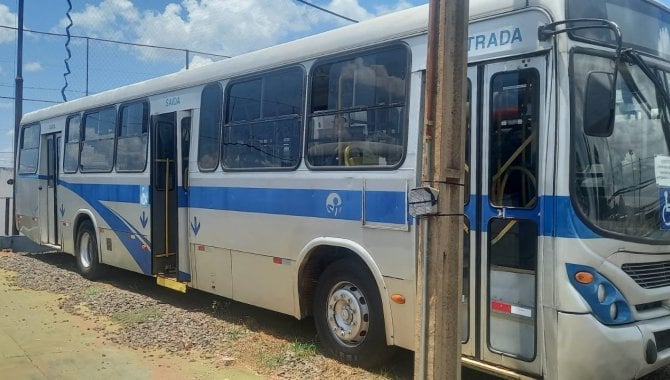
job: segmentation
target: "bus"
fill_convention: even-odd
[[[408,193],[420,186],[428,8],[421,6],[196,68],[70,101],[26,114],[22,119],[16,169],[16,224],[23,235],[73,255],[83,276],[94,279],[109,265],[155,277],[158,284],[182,291],[189,287],[299,318],[313,317],[321,344],[329,354],[351,364],[368,367],[382,363],[396,347],[415,348],[418,219],[409,215]],[[471,0],[468,43],[468,122],[464,211],[463,289],[460,316],[463,364],[507,376],[554,379],[638,378],[670,363],[670,9],[653,0]]]

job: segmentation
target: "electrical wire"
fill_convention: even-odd
[[[67,53],[67,57],[64,61],[67,72],[63,74],[65,82],[64,86],[61,90],[61,94],[64,102],[67,102],[65,91],[68,86],[68,82],[67,77],[71,72],[69,64],[69,61],[72,56],[71,52],[69,48],[69,44],[71,39],[70,33],[70,29],[73,25],[73,22],[69,12],[72,10],[72,5],[70,0],[67,0],[68,5],[68,9],[66,13],[66,17],[68,18],[69,22],[65,29],[66,29],[67,41],[66,39],[65,48]]]
[[[303,0],[295,0],[298,2],[303,4],[314,8],[330,14],[354,23],[358,23],[359,21],[342,15],[337,13],[321,7]]]

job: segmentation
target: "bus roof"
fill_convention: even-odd
[[[253,72],[305,61],[326,55],[427,33],[428,13],[428,4],[381,16],[376,18],[263,49],[247,53],[203,66],[170,74],[117,88],[52,106],[25,114],[21,124],[26,124],[118,103],[208,83]],[[470,0],[470,19],[473,20],[528,7],[530,1],[506,0]]]

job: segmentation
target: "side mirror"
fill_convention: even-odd
[[[13,185],[14,184],[14,180],[15,179],[11,178],[7,180],[7,184],[9,185]]]
[[[613,129],[615,103],[616,99],[614,95],[614,74],[603,72],[591,72],[588,77],[586,86],[585,97],[585,104],[583,118],[584,131],[588,136],[603,137],[607,137],[611,136]]]

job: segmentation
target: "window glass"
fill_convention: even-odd
[[[34,173],[37,171],[39,151],[40,131],[40,127],[39,123],[34,125],[23,127],[21,134],[19,165],[19,173]]]
[[[215,170],[218,165],[220,141],[220,135],[222,116],[222,111],[223,95],[221,87],[217,82],[206,86],[203,90],[201,97],[200,122],[198,144],[198,165],[201,171],[210,171]]]
[[[406,48],[396,47],[387,50],[363,54],[336,62],[327,63],[317,66],[312,73],[311,112],[308,131],[307,156],[308,162],[313,166],[343,167],[356,166],[390,167],[400,164],[404,154],[406,81],[408,73],[408,60]]]
[[[117,150],[116,167],[118,171],[143,171],[146,164],[148,137],[148,108],[146,102],[138,102],[131,104],[122,106],[120,113],[121,121],[117,145]]]
[[[84,133],[81,154],[81,162],[80,167],[82,172],[108,172],[112,170],[113,165],[116,116],[116,110],[114,106],[100,110],[85,114],[84,119]]]
[[[670,157],[670,131],[668,127],[669,106],[663,102],[660,92],[639,66],[623,60],[616,69],[613,58],[579,53],[573,53],[572,58],[571,94],[572,104],[572,124],[571,144],[572,152],[571,195],[579,216],[596,228],[605,232],[619,234],[618,238],[644,239],[656,243],[670,241],[670,199],[668,189],[657,176],[659,170]],[[593,108],[598,106],[597,97],[592,96],[588,88],[589,79],[599,75],[608,75],[613,79],[614,70],[618,70],[615,92],[614,118],[611,133],[607,136],[592,136],[585,132],[586,117],[595,113]]]
[[[537,239],[538,231],[537,224],[532,220],[492,218],[489,224],[489,264],[488,268],[489,298],[489,344],[492,350],[530,361],[536,357],[536,331],[537,311],[536,307]]]
[[[241,82],[235,83],[230,86],[228,106],[223,138],[223,168],[228,169],[253,169],[292,168],[297,166],[300,158],[300,130],[302,122],[302,92],[304,75],[300,68],[292,68],[287,70],[265,74],[261,77]],[[244,103],[247,111],[242,115],[238,105],[242,93],[249,97]],[[259,90],[255,96],[250,89]]]
[[[489,173],[490,203],[497,206],[531,208],[537,203],[538,147],[538,127],[539,99],[538,72],[532,69],[518,71],[501,73],[493,76],[491,80],[491,114],[489,147],[490,157]]]
[[[77,171],[79,164],[80,136],[80,130],[81,118],[79,115],[69,116],[66,123],[66,136],[63,161],[63,171],[66,173],[73,173]]]
[[[260,118],[261,110],[261,79],[258,79],[236,84],[230,87],[227,112],[230,122],[248,121]]]

